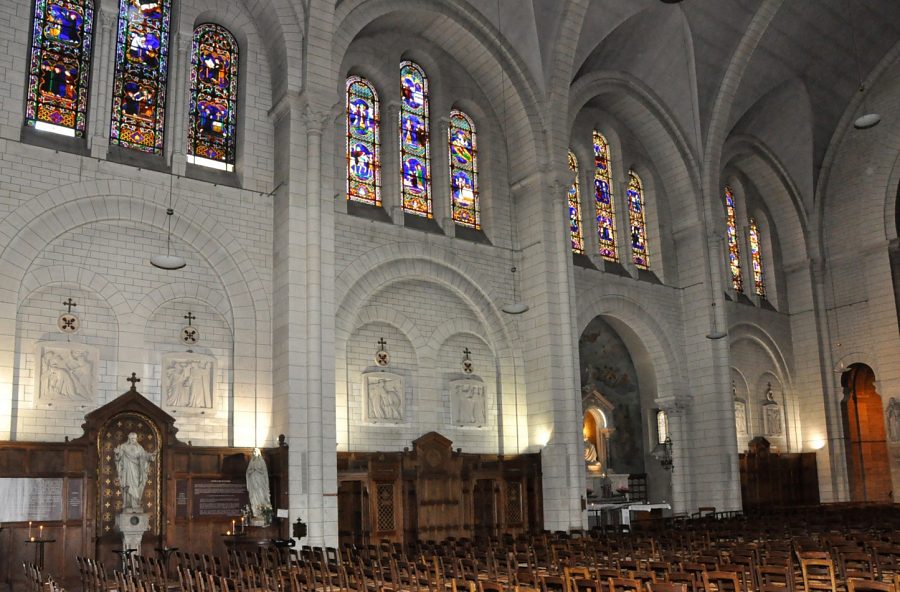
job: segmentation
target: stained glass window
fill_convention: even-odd
[[[401,66],[401,91],[402,95],[400,117],[401,182],[403,208],[405,212],[429,218],[433,216],[430,189],[430,167],[428,86],[425,74],[421,67],[411,61],[402,61]]]
[[[594,189],[600,255],[605,259],[611,261],[618,261],[615,222],[615,209],[612,189],[610,165],[611,160],[609,146],[604,136],[595,130],[593,134],[593,145],[595,158]]]
[[[119,0],[119,14],[117,32],[110,143],[152,154],[162,154],[164,134],[170,10],[171,0]]]
[[[757,295],[764,298],[766,295],[761,258],[759,232],[757,224],[754,218],[749,218],[749,237],[751,253],[751,259],[755,291]]]
[[[476,229],[480,228],[478,183],[477,174],[477,140],[475,126],[470,117],[461,111],[453,109],[450,114],[449,129],[449,156],[450,166],[452,218],[456,224]]]
[[[633,170],[629,170],[627,192],[629,212],[629,219],[631,234],[631,242],[632,260],[635,266],[641,269],[649,269],[649,252],[647,243],[643,188],[640,178]]]
[[[726,213],[726,228],[728,248],[729,265],[732,283],[732,287],[739,292],[743,292],[743,281],[740,263],[740,252],[737,234],[735,207],[735,201],[732,189],[726,185],[724,192],[724,197]]]
[[[31,54],[25,119],[26,124],[36,129],[74,137],[83,137],[85,132],[93,22],[93,0],[36,0],[33,14]]]
[[[190,121],[188,132],[188,162],[228,171],[234,171],[236,145],[235,138],[238,79],[238,46],[230,32],[217,24],[201,24],[194,30],[192,49]]]
[[[571,246],[573,253],[584,254],[584,243],[582,231],[582,223],[580,203],[579,172],[577,159],[573,151],[568,151],[568,166],[573,175],[573,179],[568,191],[568,200],[571,238]]]
[[[347,80],[347,116],[346,149],[347,167],[347,199],[375,206],[381,206],[380,185],[379,132],[380,123],[378,98],[374,88],[366,79],[351,75]]]
[[[668,416],[666,411],[662,410],[657,410],[656,416],[657,426],[657,439],[659,444],[664,444],[669,436]]]

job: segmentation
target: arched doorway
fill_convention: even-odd
[[[882,400],[875,387],[875,375],[872,369],[864,364],[853,364],[841,377],[844,396],[841,404],[851,501],[891,501],[892,482],[886,439]]]

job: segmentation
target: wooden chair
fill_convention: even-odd
[[[647,592],[688,592],[688,587],[686,583],[663,582],[648,582],[645,584]]]
[[[760,592],[793,592],[794,588],[794,578],[792,570],[786,566],[766,565],[760,565],[755,568],[757,587]]]
[[[581,566],[564,567],[563,576],[566,586],[566,592],[574,592],[573,581],[574,579],[589,580],[592,578],[589,568]]]
[[[882,582],[866,579],[849,578],[846,582],[847,588],[847,592],[897,592],[894,584],[886,582]]]
[[[810,592],[813,590],[828,590],[831,592],[837,592],[837,586],[833,562],[829,559],[813,558],[800,558],[802,578],[803,584],[806,592]]]
[[[541,592],[568,592],[567,580],[563,577],[559,576],[543,575],[540,578],[540,588]]]
[[[742,592],[739,575],[733,572],[717,571],[707,571],[702,574],[703,587],[705,592]]]
[[[638,580],[627,578],[623,578],[610,578],[608,579],[611,592],[643,592],[643,584]]]
[[[670,571],[668,574],[668,582],[673,583],[681,583],[686,585],[688,589],[688,592],[697,592],[699,587],[696,577],[693,573],[681,571]]]

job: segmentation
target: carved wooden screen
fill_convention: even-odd
[[[521,524],[523,520],[522,503],[522,486],[521,482],[516,481],[507,483],[506,514],[507,523],[511,525],[516,525]]]
[[[115,448],[126,441],[130,433],[135,433],[139,444],[148,452],[157,453],[157,457],[149,466],[147,480],[142,499],[142,510],[150,515],[149,521],[151,532],[160,533],[160,509],[161,491],[160,468],[160,432],[152,420],[143,414],[131,412],[126,412],[115,416],[105,424],[100,432],[97,443],[99,456],[98,517],[100,536],[116,533],[115,518],[122,510],[123,503],[122,489],[118,481],[115,460]]]
[[[393,531],[395,528],[395,518],[394,483],[378,483],[376,486],[376,526],[378,531]]]

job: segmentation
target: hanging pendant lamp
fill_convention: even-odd
[[[166,255],[158,254],[150,256],[150,262],[154,267],[165,270],[177,270],[186,267],[186,260],[180,256],[171,252],[171,222],[174,211],[172,207],[172,186],[174,175],[170,175],[169,206],[166,211],[167,219],[167,236]]]

